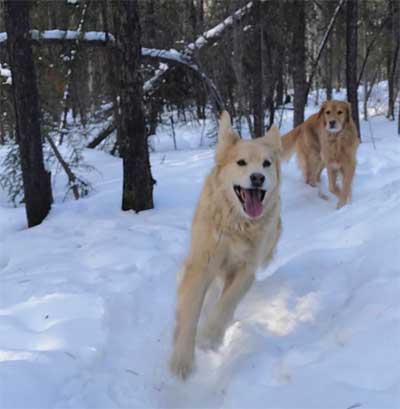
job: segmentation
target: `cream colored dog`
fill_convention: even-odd
[[[218,346],[239,302],[250,287],[255,277],[256,270],[260,267],[265,267],[271,259],[281,232],[280,205],[280,160],[281,146],[279,130],[274,126],[263,138],[246,141],[240,139],[231,126],[229,114],[224,111],[221,117],[215,165],[205,182],[193,220],[190,252],[184,266],[183,277],[179,286],[173,351],[170,366],[173,373],[184,380],[193,368],[196,333],[199,319],[205,295],[211,283],[217,278],[223,281],[222,292],[201,331],[202,344],[214,348]]]

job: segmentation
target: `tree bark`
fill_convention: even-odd
[[[305,26],[305,2],[302,0],[293,0],[291,4],[292,10],[292,22],[293,32],[292,47],[293,51],[292,56],[292,71],[294,91],[294,98],[293,102],[294,110],[294,128],[304,121],[304,112],[306,101],[306,89],[307,85],[306,74],[306,69]]]
[[[398,134],[400,137],[400,108],[398,111]]]
[[[5,4],[5,19],[8,38],[8,49],[12,75],[12,85],[16,122],[16,132],[20,155],[24,188],[24,195],[28,225],[30,227],[40,224],[50,211],[52,200],[50,173],[44,167],[40,121],[39,97],[36,80],[36,73],[33,58],[30,39],[29,9],[31,2],[7,0]]]
[[[282,59],[278,59],[277,64],[277,77],[276,92],[276,96],[275,101],[276,99],[276,105],[279,106],[283,105],[284,101],[284,74],[283,67],[284,67]]]
[[[140,72],[141,50],[141,35],[137,0],[119,0],[113,2],[114,27],[116,28],[117,64],[119,68],[120,118],[118,125],[120,137],[120,152],[123,162],[123,186],[122,209],[129,210],[140,211],[153,208],[153,180],[150,167],[149,155],[142,101],[143,91],[143,80]]]
[[[357,128],[359,136],[360,138],[359,111],[358,113],[357,76],[357,33],[358,5],[358,0],[347,0],[346,21],[346,76],[347,96],[352,108],[352,116]]]
[[[310,71],[309,80],[308,78],[305,94],[305,102],[307,101],[308,95],[311,88],[312,83],[314,75],[317,73],[319,60],[320,60],[322,53],[325,48],[327,44],[336,19],[341,8],[345,0],[340,0],[329,22],[327,29],[319,46],[316,57]],[[329,9],[330,5],[333,5],[329,2],[327,2],[324,8],[325,14]]]
[[[254,122],[254,137],[257,138],[262,137],[264,133],[264,119],[263,92],[264,86],[263,81],[264,77],[263,66],[263,57],[264,53],[263,40],[263,18],[262,13],[263,7],[260,0],[255,0],[253,8],[254,28],[254,43],[255,47],[254,64],[252,80],[252,106]]]
[[[388,3],[389,21],[387,25],[389,43],[388,44],[387,68],[388,86],[388,112],[387,117],[391,120],[395,120],[395,101],[397,90],[398,92],[397,78],[396,74],[400,48],[400,6],[397,0],[391,0]]]
[[[332,33],[327,39],[326,47],[324,51],[323,78],[324,84],[326,91],[326,99],[331,101],[333,92],[333,63],[332,40]],[[329,27],[330,20],[335,7],[335,3],[331,2],[326,2],[325,6],[322,10],[323,19],[327,27]]]

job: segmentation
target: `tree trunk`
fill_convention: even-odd
[[[294,110],[294,128],[304,121],[304,112],[306,101],[306,86],[307,86],[305,61],[306,57],[305,38],[305,7],[306,3],[302,0],[293,0],[291,4],[292,10],[292,21],[293,33],[292,47],[293,51],[292,56],[292,70],[294,93],[294,98],[293,102]]]
[[[261,12],[263,7],[260,0],[255,0],[253,8],[254,30],[254,43],[255,47],[254,64],[254,69],[252,79],[252,103],[254,123],[254,138],[262,137],[264,133],[264,118],[263,95],[263,80],[264,76],[263,67],[263,56],[264,52],[263,48],[263,24]]]
[[[324,80],[324,84],[326,91],[326,99],[331,101],[333,92],[333,59],[332,44],[332,33],[327,40],[324,56],[324,64],[323,68]],[[328,27],[333,13],[335,8],[335,3],[330,1],[325,3],[325,6],[322,11],[324,22]]]
[[[346,23],[346,76],[347,96],[352,108],[352,116],[357,128],[360,137],[359,115],[358,110],[357,79],[357,30],[358,8],[358,0],[347,0]]]
[[[278,69],[277,75],[276,96],[276,105],[279,106],[283,105],[284,101],[284,81],[283,74],[284,76],[283,67],[284,61],[283,63],[282,59],[278,59],[277,64],[277,71]]]
[[[120,0],[112,2],[117,51],[117,60],[119,69],[120,115],[119,125],[120,143],[120,153],[123,160],[123,187],[122,210],[133,210],[137,212],[148,209],[153,208],[153,179],[151,173],[148,148],[142,102],[143,88],[143,82],[140,72],[141,50],[141,36],[138,11],[138,4],[136,0]]]
[[[8,49],[12,75],[12,85],[16,122],[16,132],[20,155],[24,188],[24,196],[28,223],[29,227],[40,224],[50,211],[52,199],[50,173],[45,170],[43,159],[42,142],[40,123],[39,99],[36,78],[36,73],[33,58],[30,39],[29,13],[30,1],[20,1],[6,0],[5,5],[5,19],[8,38]]]
[[[398,4],[398,0],[391,0],[388,2],[389,14],[390,17],[387,25],[388,37],[387,67],[388,87],[388,112],[387,117],[391,120],[395,120],[395,100],[398,89],[398,82],[396,73],[399,56],[400,38],[400,5]]]
[[[400,109],[399,107],[398,114],[398,134],[400,137]]]

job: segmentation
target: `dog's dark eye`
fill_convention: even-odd
[[[344,112],[341,111],[338,111],[337,114],[340,115]]]
[[[265,161],[264,159],[263,166],[263,167],[267,167],[271,166],[271,162],[270,161],[266,159]]]
[[[242,166],[246,166],[247,164],[245,160],[243,159],[241,159],[237,161],[237,165]]]
[[[328,114],[329,116],[330,112],[329,110],[325,112],[327,113],[325,114]]]

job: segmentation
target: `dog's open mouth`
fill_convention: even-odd
[[[262,214],[263,208],[262,202],[263,202],[266,192],[265,190],[254,188],[256,189],[246,189],[239,186],[235,184],[234,190],[239,200],[242,205],[244,211],[249,217],[254,218],[258,218]]]

